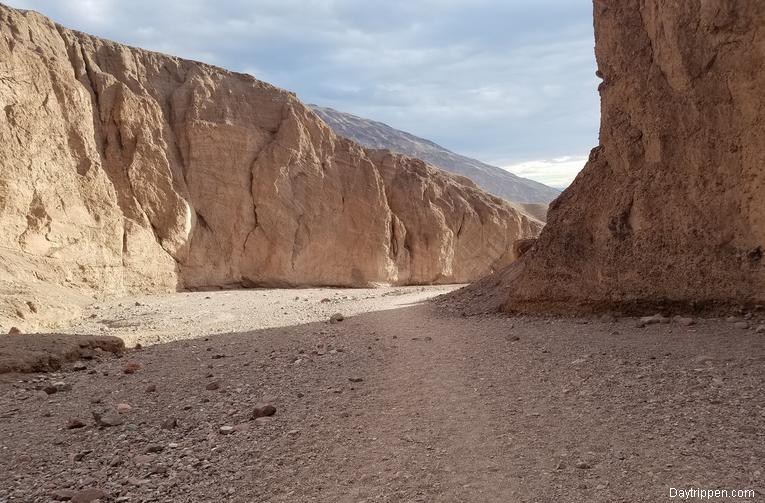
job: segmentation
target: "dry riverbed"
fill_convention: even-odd
[[[0,375],[0,502],[91,501],[96,495],[109,502],[529,502],[668,502],[670,487],[737,488],[759,491],[737,502],[763,499],[765,336],[755,332],[760,320],[678,320],[639,327],[635,319],[565,319],[545,317],[464,316],[441,303],[422,302],[439,289],[410,288],[371,292],[361,290],[267,291],[196,293],[105,303],[73,331],[120,336],[145,346],[119,355],[99,351],[54,373]],[[275,406],[275,414],[263,417],[263,403]],[[328,323],[335,311],[346,315],[342,322]]]

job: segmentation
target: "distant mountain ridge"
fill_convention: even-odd
[[[350,139],[368,148],[385,149],[421,159],[444,170],[469,178],[486,191],[511,202],[522,203],[548,204],[559,195],[560,191],[535,181],[520,177],[500,168],[455,153],[433,142],[396,129],[386,124],[335,110],[331,108],[309,105],[318,116],[323,120],[339,135]]]

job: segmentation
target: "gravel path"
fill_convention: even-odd
[[[464,317],[427,303],[419,304],[356,315],[334,324],[323,321],[169,342],[127,352],[121,359],[107,354],[85,362],[85,369],[44,375],[0,376],[0,502],[48,501],[67,495],[85,502],[83,489],[106,495],[103,501],[156,502],[550,502],[668,502],[670,487],[755,489],[755,496],[734,501],[763,501],[765,336],[721,320],[701,320],[691,327],[669,322],[636,329],[634,318],[615,321],[489,316]],[[252,419],[257,404],[272,403],[277,411],[272,417]],[[61,390],[49,395],[41,389],[57,381]],[[76,418],[85,426],[68,430]]]

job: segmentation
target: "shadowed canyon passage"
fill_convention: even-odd
[[[40,373],[0,374],[0,501],[81,501],[466,502],[647,502],[669,500],[670,488],[727,488],[753,491],[747,502],[763,497],[765,344],[763,297],[762,47],[765,6],[760,2],[595,0],[594,7],[598,63],[603,77],[601,142],[578,180],[554,202],[540,240],[513,247],[516,238],[536,235],[540,223],[461,179],[404,156],[366,149],[338,138],[291,94],[248,77],[70,32],[39,15],[0,7],[0,89],[6,121],[0,120],[0,186],[3,238],[0,266],[5,322],[63,313],[74,302],[88,315],[67,329],[82,334]],[[471,280],[514,261],[514,249],[526,251],[519,261],[465,289],[429,300],[451,286],[356,290],[256,290],[146,294],[182,286],[421,283]],[[62,336],[2,335],[0,358],[53,344]],[[523,312],[577,312],[655,309],[665,314],[636,320],[615,312],[601,317],[568,318]],[[673,310],[729,308],[725,318],[672,317]],[[145,347],[124,350],[100,335],[118,335]],[[138,295],[93,302],[93,295],[123,295],[134,290]],[[263,403],[276,408],[265,417]]]

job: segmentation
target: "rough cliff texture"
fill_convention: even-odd
[[[765,303],[765,127],[765,2],[722,0],[665,2],[632,0],[595,0],[596,56],[603,81],[600,87],[602,102],[600,145],[592,151],[588,164],[569,189],[551,205],[547,226],[532,249],[505,272],[481,282],[482,297],[500,301],[506,310],[595,310],[616,307],[623,310],[645,310],[663,306],[687,309]]]
[[[338,137],[293,95],[247,76],[198,63],[120,45],[60,27],[41,15],[0,6],[0,259],[0,293],[7,315],[2,325],[46,311],[64,317],[71,303],[86,303],[93,295],[221,286],[412,284],[467,281],[512,261],[511,245],[514,239],[536,235],[541,225],[503,202],[477,189],[472,183],[404,157],[367,151],[350,141]]]

